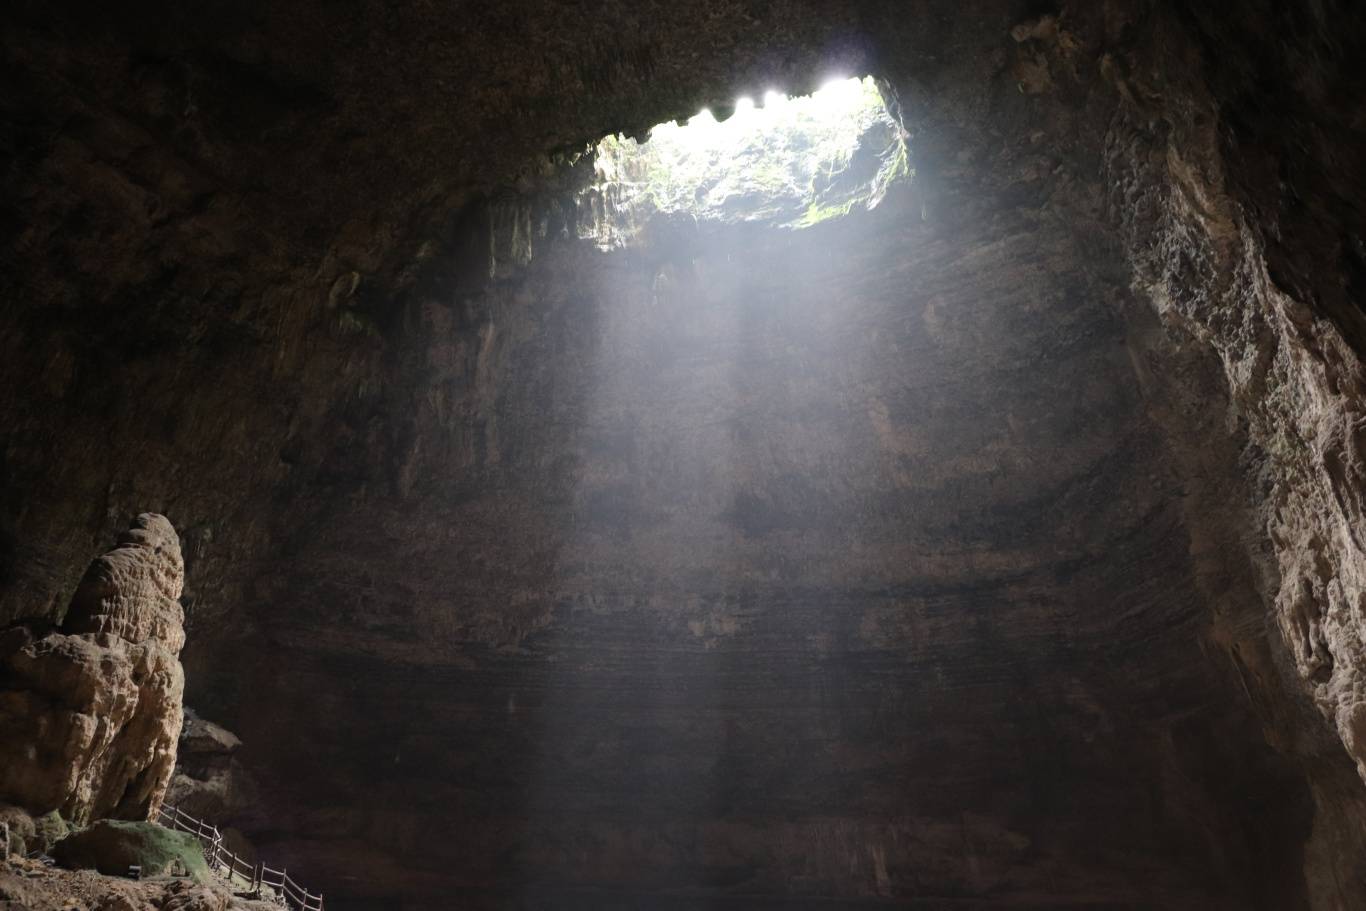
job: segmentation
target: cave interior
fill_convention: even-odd
[[[185,704],[241,738],[221,819],[322,889],[334,911],[512,908],[1366,909],[1366,51],[1366,16],[1345,0],[1191,8],[1174,0],[752,0],[261,3],[115,8],[22,0],[3,13],[0,392],[0,623],[58,621],[89,559],[138,513],[168,516],[184,550]]]

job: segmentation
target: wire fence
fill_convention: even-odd
[[[323,911],[323,896],[309,892],[290,878],[284,869],[277,870],[260,863],[253,865],[226,848],[222,835],[217,828],[172,806],[163,805],[158,812],[157,822],[165,827],[193,834],[200,842],[207,862],[210,868],[227,879],[230,885],[240,884],[248,891],[258,893],[268,889],[283,900],[286,905],[296,911]]]

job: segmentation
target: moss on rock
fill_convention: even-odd
[[[45,853],[50,853],[54,845],[69,835],[71,830],[66,820],[61,816],[59,812],[54,810],[33,820],[34,833],[30,841],[30,850],[39,850]]]
[[[72,869],[94,869],[105,875],[126,875],[130,866],[140,866],[142,876],[187,875],[198,881],[205,881],[210,874],[200,845],[195,837],[151,823],[103,820],[63,839],[54,846],[52,853],[60,865]]]

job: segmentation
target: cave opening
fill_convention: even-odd
[[[723,108],[705,108],[691,118],[658,124],[639,137],[605,136],[593,148],[594,174],[577,201],[594,212],[591,232],[603,250],[631,245],[651,218],[684,217],[703,224],[760,224],[800,230],[853,212],[874,209],[892,188],[912,179],[906,131],[889,110],[874,77],[831,78],[809,95],[790,97],[772,88],[755,97],[743,96]]]
[[[1366,164],[1359,72],[1366,20],[1336,4],[1240,4],[1234,16],[1179,3],[979,0],[668,0],[587,12],[583,3],[425,4],[244,1],[203,11],[99,16],[57,0],[16,5],[0,51],[3,132],[0,354],[0,819],[32,854],[105,817],[145,826],[168,804],[215,825],[237,857],[287,870],[331,911],[1130,908],[1321,911],[1366,907],[1366,562],[1366,378],[1359,286]],[[32,857],[0,862],[0,899],[45,911],[78,902],[96,907],[256,907],[153,877],[111,886]]]

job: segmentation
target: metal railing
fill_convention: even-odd
[[[309,892],[290,878],[284,869],[275,870],[260,863],[252,865],[225,847],[222,835],[216,827],[183,812],[176,807],[164,805],[159,809],[156,821],[163,826],[192,834],[200,841],[206,861],[211,869],[228,880],[229,886],[239,882],[250,892],[259,892],[268,888],[289,907],[301,911],[323,911],[323,896]]]

